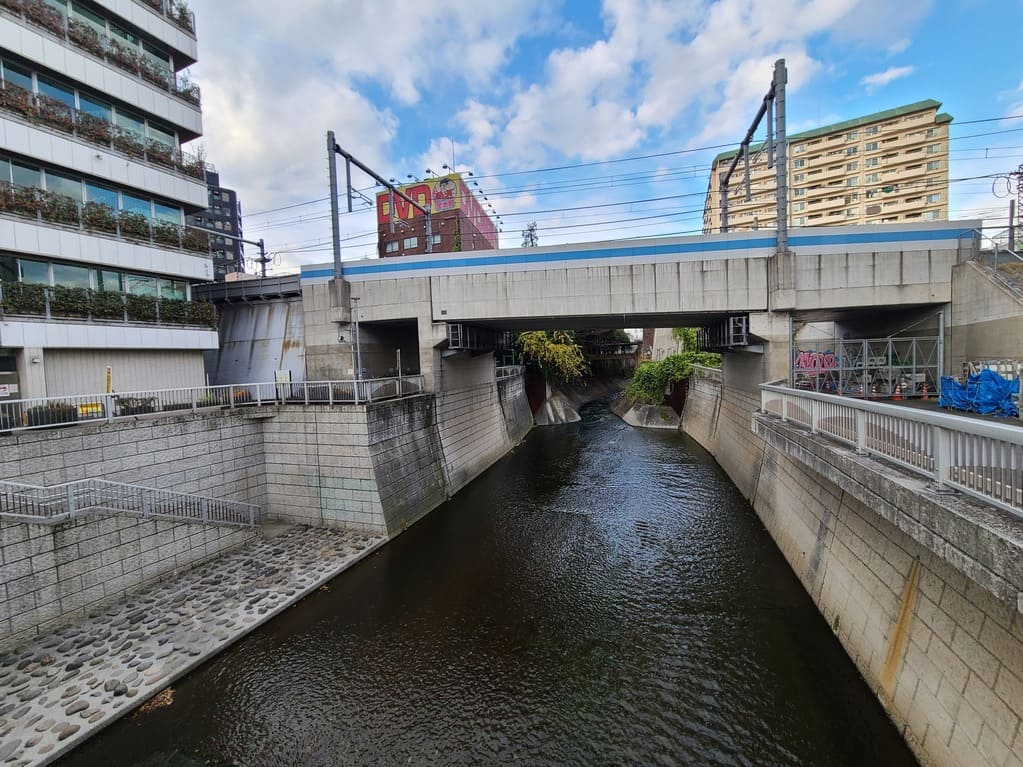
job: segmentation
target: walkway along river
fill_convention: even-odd
[[[710,456],[684,434],[633,430],[598,404],[585,409],[580,424],[534,430],[516,450],[446,503],[375,554],[179,683],[170,705],[121,720],[59,764],[107,766],[421,764],[733,765],[912,766],[915,761],[749,507]]]

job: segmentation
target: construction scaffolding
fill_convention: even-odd
[[[802,341],[792,346],[791,386],[798,389],[864,398],[925,398],[937,395],[941,374],[940,337],[890,337],[881,339],[851,339]]]

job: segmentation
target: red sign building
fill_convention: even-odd
[[[421,206],[431,211],[433,247],[432,252],[449,252],[499,248],[497,227],[459,174],[451,174],[446,176],[424,180],[400,187],[400,191]],[[380,257],[389,257],[427,253],[427,236],[424,213],[398,196],[385,191],[377,194],[376,201],[378,225],[378,249]]]

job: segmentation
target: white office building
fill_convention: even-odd
[[[0,0],[0,391],[0,400],[105,391],[109,367],[114,391],[122,392],[204,384],[202,350],[217,348],[216,321],[208,304],[191,301],[191,285],[213,279],[207,235],[184,228],[185,216],[208,207],[203,161],[183,146],[202,135],[199,92],[181,73],[198,58],[193,16],[179,0]]]

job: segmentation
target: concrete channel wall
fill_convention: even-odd
[[[683,421],[683,429],[710,450],[749,501],[869,685],[924,766],[1023,765],[1023,730],[1020,718],[1023,699],[1023,614],[1018,610],[1023,573],[1018,526],[972,500],[929,494],[924,482],[787,425],[755,415],[760,396],[700,380],[690,390]]]
[[[72,428],[20,433],[0,438],[5,458],[0,465],[0,480],[48,486],[90,477],[259,504],[269,519],[319,526],[351,529],[393,536],[438,506],[512,448],[533,426],[521,376],[499,380],[477,381],[436,396],[426,395],[365,405],[248,407],[110,424],[85,424]],[[95,513],[53,526],[0,520],[0,651],[119,599],[125,593],[200,562],[252,537],[252,531]]]

